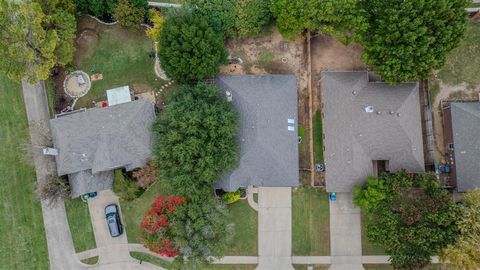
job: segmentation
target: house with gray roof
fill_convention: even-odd
[[[271,187],[293,187],[299,185],[298,131],[297,106],[297,94],[296,77],[292,75],[240,75],[236,76],[220,76],[216,78],[216,84],[220,94],[229,100],[240,113],[240,124],[237,138],[240,148],[238,167],[216,183],[216,188],[228,191],[234,191],[240,188],[244,188],[249,185]]]
[[[76,111],[71,113],[58,115],[50,121],[54,146],[58,151],[58,155],[55,156],[58,176],[68,175],[71,189],[72,197],[76,197],[85,193],[107,189],[112,186],[113,176],[113,169],[124,168],[129,171],[143,166],[151,156],[152,141],[150,127],[155,117],[154,106],[147,100],[141,99],[136,101],[128,102],[105,108],[97,108]]]
[[[401,169],[405,169],[410,172],[423,172],[425,168],[422,137],[418,83],[405,83],[394,86],[381,82],[370,82],[367,70],[358,72],[322,72],[321,76],[325,171],[326,187],[328,192],[351,192],[353,187],[362,185],[368,176],[374,176],[384,171],[394,172]]]
[[[459,192],[466,192],[472,189],[480,187],[480,102],[450,102],[443,108],[444,126],[444,138],[446,153],[446,159],[450,168],[450,184]]]

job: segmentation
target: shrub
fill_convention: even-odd
[[[241,197],[241,194],[238,190],[234,192],[228,192],[223,195],[222,196],[222,201],[226,204],[231,204],[238,201]]]
[[[153,164],[152,161],[148,161],[146,165],[138,170],[137,170],[132,173],[132,177],[136,179],[136,183],[138,187],[145,189],[155,182],[156,178],[156,168]]]
[[[165,23],[160,39],[160,47],[159,58],[162,67],[169,78],[181,83],[195,83],[218,73],[221,64],[227,63],[227,54],[224,47],[224,40],[223,35],[214,29],[210,24],[208,16],[203,15],[197,10],[182,10],[170,14]]]
[[[36,193],[39,199],[42,200],[47,201],[49,205],[54,205],[58,202],[66,199],[70,196],[70,192],[69,187],[65,180],[65,179],[49,174],[45,177],[45,182],[38,187],[37,188]]]
[[[169,215],[172,214],[177,206],[185,202],[184,198],[171,196],[158,196],[147,213],[140,226],[142,230],[142,242],[144,246],[153,252],[169,257],[173,257],[178,255],[178,249],[174,244],[170,236],[169,229],[171,224]]]
[[[149,19],[153,24],[153,27],[146,30],[146,35],[151,39],[154,41],[158,41],[160,40],[161,32],[163,31],[163,27],[165,23],[165,19],[160,13],[160,12],[155,9],[151,9],[148,11]]]
[[[114,173],[113,191],[119,196],[122,200],[129,201],[136,199],[140,194],[140,190],[132,179],[129,178],[124,175],[121,169],[116,169]]]
[[[143,8],[137,7],[132,4],[127,0],[121,0],[115,7],[113,16],[118,22],[122,27],[129,28],[140,28],[141,23],[143,23],[145,15],[145,9]]]

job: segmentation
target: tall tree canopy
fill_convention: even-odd
[[[352,29],[363,29],[365,26],[364,18],[360,14],[358,4],[358,0],[325,0],[321,1],[315,0],[271,0],[271,10],[276,20],[276,24],[278,29],[282,35],[288,38],[294,38],[306,30],[339,36],[345,39],[352,37],[353,33]]]
[[[236,164],[238,149],[235,138],[238,121],[238,115],[229,102],[224,98],[220,98],[215,87],[199,84],[195,86],[183,85],[175,89],[164,111],[158,115],[152,129],[155,143],[153,151],[154,161],[158,167],[160,176],[168,182],[176,196],[180,196],[186,199],[186,203],[178,206],[170,216],[171,226],[168,233],[181,254],[175,260],[180,264],[188,264],[195,269],[209,262],[211,256],[220,256],[224,255],[229,233],[224,211],[213,195],[213,183],[219,179],[225,171],[233,168]]]
[[[160,48],[159,57],[161,65],[168,77],[180,83],[194,83],[219,72],[219,65],[227,62],[227,54],[224,47],[224,39],[223,35],[214,29],[210,23],[209,18],[196,9],[192,10],[183,10],[171,13],[165,23],[160,39]]]
[[[443,251],[441,257],[442,261],[448,261],[456,269],[461,270],[480,269],[480,191],[480,187],[467,193],[462,196],[462,203],[460,206],[460,217],[457,223],[460,230],[460,236],[455,243],[448,245]]]
[[[236,0],[184,0],[184,6],[188,9],[195,9],[197,13],[201,14],[205,17],[209,18],[210,24],[214,29],[216,33],[221,33],[221,35],[231,37],[229,36],[234,36],[235,16],[235,6]]]
[[[262,28],[266,25],[271,22],[272,16],[270,10],[270,4],[269,0],[236,0],[235,15],[235,30],[237,35],[242,38],[256,36],[262,33]]]
[[[177,195],[192,199],[202,190],[206,187],[210,189],[215,181],[219,179],[223,172],[235,166],[238,149],[235,138],[238,120],[238,114],[227,100],[219,97],[215,87],[199,84],[195,86],[183,85],[174,91],[165,110],[159,114],[153,126],[153,133],[155,137],[155,144],[153,149],[154,161],[163,177],[169,180],[172,186],[178,193]]]
[[[446,246],[454,242],[458,234],[458,229],[456,224],[458,209],[446,190],[440,187],[433,175],[429,174],[410,176],[404,170],[393,174],[383,174],[377,178],[370,178],[364,188],[354,188],[354,203],[364,211],[367,217],[366,232],[368,239],[380,245],[391,257],[391,262],[395,269],[421,269],[430,262],[430,256],[437,254]]]
[[[47,79],[51,69],[54,65],[65,65],[72,61],[74,49],[74,41],[76,29],[75,8],[72,1],[48,0],[42,1],[38,0],[30,2],[0,0],[0,40],[0,68],[5,71],[10,78],[18,80],[23,77],[27,77],[31,83],[41,79]]]
[[[361,33],[364,50],[364,59],[366,63],[373,66],[376,73],[382,76],[385,81],[392,83],[399,83],[428,77],[433,69],[439,69],[444,65],[447,53],[457,46],[466,29],[467,15],[465,9],[469,0],[426,0],[422,1],[386,0],[373,0],[371,1],[362,1],[362,7],[368,22],[368,27]]]

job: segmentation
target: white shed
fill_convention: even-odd
[[[107,93],[108,105],[111,106],[128,102],[132,101],[131,96],[128,84],[127,86],[117,87],[119,88],[110,89],[106,91]]]

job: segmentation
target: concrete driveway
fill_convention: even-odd
[[[354,206],[352,200],[352,193],[337,193],[337,200],[334,202],[330,201],[330,228],[331,250],[331,263],[330,270],[363,270],[362,261],[361,228],[361,224],[360,209]]]
[[[88,200],[88,204],[94,233],[99,257],[98,265],[103,265],[121,262],[131,262],[135,260],[129,256],[128,242],[126,232],[125,230],[122,235],[115,237],[111,237],[105,218],[105,207],[110,204],[116,204],[120,207],[118,198],[111,190],[99,191],[97,197]]]
[[[293,270],[291,256],[291,241],[292,237],[291,226],[292,215],[291,204],[291,187],[282,188],[264,187],[258,187],[258,231],[259,253],[257,270]]]

